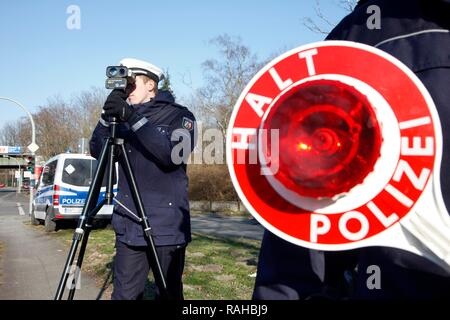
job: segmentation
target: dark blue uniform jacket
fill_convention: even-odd
[[[172,94],[167,91],[159,91],[156,97],[149,102],[139,105],[132,106],[136,112],[132,119],[119,125],[119,137],[125,139],[125,146],[138,186],[155,242],[156,246],[184,244],[191,240],[188,194],[188,178],[186,172],[186,164],[180,160],[187,157],[194,147],[195,118],[188,109],[175,103]],[[119,165],[119,180],[117,200],[120,204],[115,202],[112,223],[118,240],[129,245],[138,246],[147,245],[141,224],[136,218],[137,214],[134,202],[124,172]],[[90,145],[92,157],[98,158],[105,138],[109,135],[109,129],[106,122],[101,120],[97,125],[93,133]]]
[[[352,296],[358,298],[422,298],[450,296],[450,278],[432,263],[418,256],[399,250],[380,247],[375,247],[343,252],[321,252],[298,247],[283,240],[266,231],[261,249],[254,295],[256,299],[300,299],[317,295],[332,297]],[[444,142],[441,172],[441,187],[447,209],[450,213],[450,181],[448,177],[450,167],[450,0],[373,0],[360,2],[353,12],[342,20],[328,36],[326,40],[345,40],[359,42],[376,47],[393,55],[409,67],[422,81],[430,93],[435,103],[442,125]],[[378,265],[381,271],[381,290],[368,290],[366,283],[367,277],[366,268],[371,265]],[[381,14],[381,29],[368,30],[367,21],[374,11],[368,10],[371,5],[377,5]],[[349,272],[353,271],[358,262],[358,275],[352,278]]]

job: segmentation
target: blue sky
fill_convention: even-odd
[[[302,18],[309,17],[318,20],[314,10],[315,0],[232,0],[152,1],[136,0],[122,1],[110,0],[80,1],[50,0],[0,1],[0,95],[17,100],[34,113],[37,106],[45,104],[48,98],[57,95],[67,99],[81,91],[94,86],[103,87],[105,79],[105,66],[116,64],[122,57],[132,57],[146,60],[164,69],[169,69],[174,90],[178,97],[187,97],[191,89],[183,83],[183,76],[189,75],[195,88],[202,85],[201,63],[206,59],[217,57],[216,49],[208,44],[208,40],[225,33],[234,36],[240,36],[245,44],[260,58],[265,58],[275,52],[322,40],[324,36],[310,31],[303,25]],[[337,22],[347,13],[336,4],[337,0],[320,0],[322,12],[331,20]],[[18,118],[24,114],[12,104],[0,100],[0,128],[7,122]],[[66,11],[70,5],[77,5],[81,12],[81,30],[69,30],[65,24],[70,15]]]

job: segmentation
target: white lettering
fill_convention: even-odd
[[[306,62],[308,70],[309,75],[311,76],[316,74],[315,68],[313,60],[313,55],[315,55],[318,53],[317,49],[313,49],[305,51],[299,53],[299,57],[303,59],[304,58],[306,58]]]
[[[366,12],[369,14],[373,14],[366,20],[366,25],[369,30],[380,29],[381,29],[381,11],[379,6],[375,5],[370,5],[369,7],[368,5]]]
[[[66,12],[68,14],[72,14],[67,18],[66,23],[67,29],[72,30],[80,30],[81,28],[81,11],[79,6],[75,5],[71,5],[67,7]]]
[[[339,221],[339,229],[343,236],[348,239],[354,241],[360,240],[366,236],[369,230],[369,224],[367,218],[361,213],[357,211],[349,211],[342,215]],[[360,231],[355,232],[348,231],[347,224],[351,219],[355,219],[359,221],[361,225]]]
[[[191,137],[189,132],[185,129],[177,129],[172,132],[171,139],[172,142],[179,142],[172,148],[171,155],[171,160],[174,164],[178,165],[182,163],[187,163],[190,155],[191,149]],[[181,142],[180,140],[181,137]]]
[[[421,172],[419,177],[415,174],[413,170],[410,166],[409,163],[403,160],[400,160],[397,168],[394,174],[393,179],[394,181],[399,182],[404,174],[406,175],[413,185],[417,190],[422,190],[425,186],[428,177],[431,171],[427,168],[423,168]]]
[[[183,307],[182,314],[185,315],[209,315],[209,317],[213,318],[217,307],[199,307],[189,304],[189,306],[187,306]]]
[[[68,205],[77,204],[84,204],[85,200],[86,199],[69,198],[62,198],[61,204],[70,204]]]
[[[293,82],[291,78],[287,79],[283,81],[274,67],[269,70],[269,72],[280,90],[282,91],[291,85]]]
[[[431,123],[431,121],[430,117],[424,117],[420,118],[417,118],[412,120],[404,121],[399,123],[399,128],[402,130],[420,126],[427,125]]]
[[[267,149],[268,140],[268,136],[267,129],[263,129],[260,134],[260,138],[262,135],[262,140],[260,144],[261,150],[261,154],[264,155],[260,160],[261,166],[261,175],[274,175],[278,172],[279,168],[279,129],[271,129],[270,139],[270,154]]]
[[[370,265],[369,267],[368,265],[366,272],[367,274],[371,274],[368,278],[366,282],[367,288],[370,290],[377,289],[381,289],[381,271],[379,266],[375,265]]]
[[[263,96],[251,93],[248,93],[245,98],[245,99],[257,114],[260,117],[262,117],[264,113],[263,109],[264,107],[272,102],[272,99],[268,97]]]
[[[318,240],[318,235],[322,235],[327,233],[330,229],[331,228],[331,224],[329,219],[326,215],[320,214],[313,214],[311,215],[310,230],[310,241],[313,242],[317,242]],[[321,224],[319,227],[319,223]]]
[[[223,138],[220,130],[213,129],[207,129],[204,134],[204,139],[207,141],[213,141],[205,147],[204,154],[204,159],[206,164],[211,164],[220,163],[223,158]]]
[[[383,225],[384,227],[388,227],[398,220],[399,218],[397,214],[393,213],[387,217],[386,216],[376,205],[376,204],[371,201],[367,205],[368,208]]]
[[[66,284],[66,288],[69,290],[75,289],[77,290],[81,289],[81,272],[80,268],[76,265],[72,265],[71,264],[70,269],[67,270],[68,275]]]
[[[256,148],[255,137],[256,139],[256,134],[257,130],[254,128],[244,128],[234,127],[236,128],[232,128],[232,136],[238,137],[238,141],[232,141],[231,146],[232,149],[242,149],[246,150],[250,149],[251,150]]]
[[[194,140],[196,143],[196,145],[191,153],[190,160],[193,158],[193,163],[196,164],[202,164],[203,158],[203,123],[200,121],[195,123],[198,125],[194,128]],[[191,162],[192,161],[187,162],[190,164]]]
[[[385,190],[406,207],[411,207],[413,203],[414,202],[400,191],[391,185],[389,183],[385,188]]]
[[[229,315],[254,315],[258,317],[267,313],[267,305],[231,305],[227,304],[226,307],[226,314]]]
[[[432,137],[426,137],[425,140],[425,147],[423,148],[421,147],[422,143],[422,137],[413,137],[413,145],[410,149],[409,137],[402,137],[401,140],[401,153],[402,155],[411,156],[432,156],[434,153],[434,138]]]
[[[235,159],[235,163],[240,164],[246,164],[246,154],[245,150],[250,150],[249,155],[249,164],[256,164],[258,157],[256,145],[256,141],[257,137],[256,138],[257,130],[254,128],[232,128],[232,138],[237,137],[239,141],[232,141],[231,146],[232,149],[238,149],[237,155],[237,159]]]

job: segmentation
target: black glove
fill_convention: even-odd
[[[127,121],[131,117],[134,112],[133,108],[126,102],[127,97],[127,93],[122,90],[114,89],[109,95],[103,107],[104,111],[103,116],[107,118],[110,116],[120,117],[118,118],[122,121]]]

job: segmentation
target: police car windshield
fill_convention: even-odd
[[[66,159],[64,162],[62,178],[62,182],[72,185],[77,186],[89,186],[92,180],[93,176],[95,172],[96,164],[96,160],[86,159]]]
[[[87,187],[91,184],[97,165],[97,160],[90,159],[68,158],[70,159],[65,159],[63,169],[62,182],[68,184],[75,186],[83,187]],[[106,174],[103,182],[102,186],[106,186]],[[114,179],[114,184],[116,183],[116,179]]]

